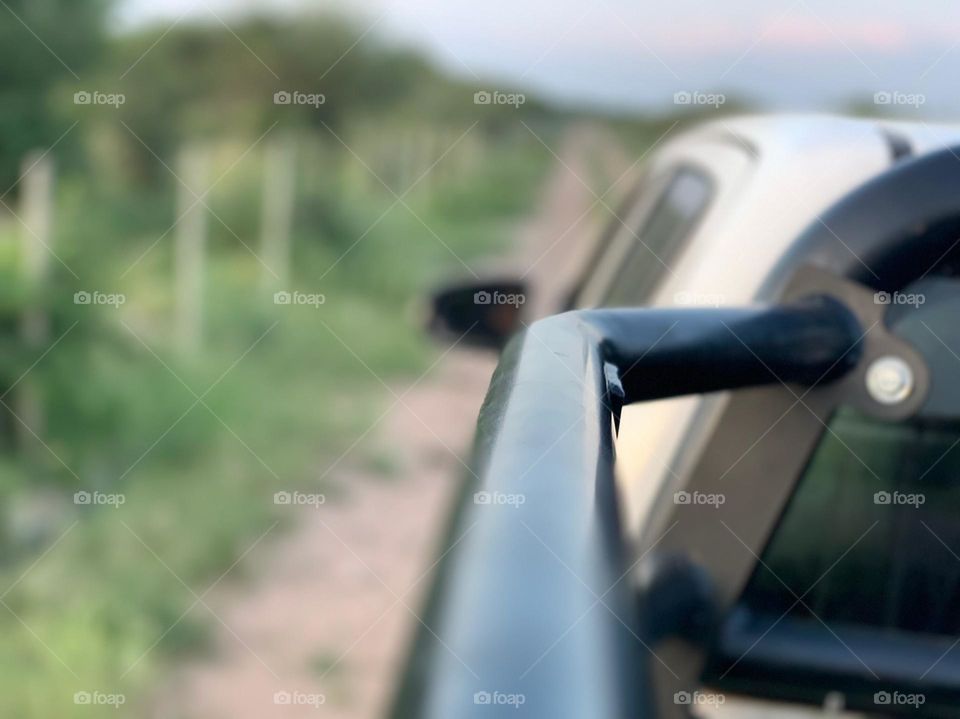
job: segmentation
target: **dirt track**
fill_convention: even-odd
[[[418,621],[415,615],[428,584],[435,545],[467,451],[479,405],[496,361],[494,357],[454,348],[413,387],[395,386],[402,403],[386,395],[384,409],[394,404],[384,423],[364,440],[399,458],[397,476],[386,478],[360,471],[348,456],[336,466],[336,484],[346,487],[345,496],[318,509],[305,509],[293,531],[268,538],[244,559],[246,573],[256,578],[250,586],[223,586],[205,600],[220,619],[213,657],[182,667],[169,684],[159,690],[152,715],[156,719],[262,719],[270,717],[328,717],[338,719],[372,719],[382,714],[407,643]],[[581,126],[570,131],[557,151],[559,157],[531,217],[518,228],[516,256],[510,261],[520,275],[529,269],[539,309],[551,306],[573,276],[597,231],[595,212],[588,211],[596,199],[583,183],[591,180],[591,157],[600,157],[609,181],[596,191],[599,195],[630,165],[609,138],[595,129]],[[300,693],[291,705],[275,704],[276,692]],[[310,702],[318,699],[323,695],[322,715]],[[619,197],[615,189],[606,202]]]

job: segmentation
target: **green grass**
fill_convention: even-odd
[[[354,249],[349,246],[395,199],[388,192],[360,193],[338,187],[337,176],[311,184],[298,200],[294,288],[326,295],[320,308],[273,305],[271,294],[259,291],[260,264],[213,220],[206,278],[204,352],[194,359],[180,356],[172,343],[171,240],[162,241],[125,276],[121,275],[172,220],[172,196],[165,191],[148,196],[127,188],[99,192],[67,177],[61,184],[58,251],[80,280],[57,265],[50,291],[38,294],[17,286],[14,272],[0,298],[7,324],[0,340],[15,348],[0,366],[3,382],[9,387],[43,350],[21,347],[16,338],[15,317],[23,303],[38,302],[49,309],[53,339],[68,332],[7,399],[29,388],[38,393],[45,415],[44,442],[0,463],[0,496],[10,508],[44,491],[35,523],[20,528],[9,514],[2,520],[7,551],[0,569],[0,617],[0,715],[26,718],[118,716],[114,708],[75,705],[75,691],[123,693],[127,703],[119,715],[130,715],[173,662],[204,650],[215,621],[196,599],[274,522],[288,523],[291,513],[272,502],[275,491],[319,491],[338,502],[337,471],[326,473],[327,465],[375,420],[389,395],[382,385],[416,377],[438,352],[423,339],[415,309],[419,295],[443,276],[468,274],[467,267],[507,246],[512,225],[530,206],[549,159],[537,148],[492,141],[476,165],[429,191],[418,190],[394,207]],[[258,164],[251,159],[211,199],[212,206],[242,238],[257,238]],[[128,302],[120,309],[73,305],[76,289],[126,292]],[[73,492],[80,490],[122,493],[125,500],[120,508],[74,505]],[[349,461],[364,462],[387,477],[396,471],[395,459],[360,448]],[[224,581],[242,578],[242,563]]]

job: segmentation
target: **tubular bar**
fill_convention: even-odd
[[[468,493],[450,542],[460,540],[437,586],[429,634],[421,637],[422,656],[414,658],[399,716],[429,719],[511,717],[562,718],[656,716],[646,685],[651,654],[644,648],[633,613],[613,485],[613,424],[623,403],[781,382],[811,384],[839,378],[857,364],[861,329],[851,313],[839,302],[823,297],[788,306],[740,309],[645,309],[576,311],[540,320],[509,344],[494,375],[479,419],[473,466],[476,493]]]

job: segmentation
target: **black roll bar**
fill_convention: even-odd
[[[417,658],[412,662],[395,716],[428,719],[515,717],[562,719],[657,716],[646,684],[651,656],[631,604],[613,481],[613,432],[623,403],[782,382],[810,385],[839,378],[857,364],[861,330],[854,316],[840,302],[821,296],[787,306],[741,309],[638,309],[577,311],[542,319],[509,343],[494,376],[480,415],[472,468],[474,476],[450,538],[454,558],[440,574]]]

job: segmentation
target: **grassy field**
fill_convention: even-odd
[[[122,715],[138,715],[137,705],[173,660],[202,650],[214,619],[197,603],[207,588],[229,569],[225,582],[241,579],[244,565],[230,568],[256,539],[285,516],[275,492],[313,492],[337,502],[337,473],[326,469],[375,419],[387,394],[382,384],[416,377],[437,353],[422,337],[415,300],[439,278],[469,274],[466,268],[506,247],[514,224],[529,207],[551,157],[543,149],[509,136],[482,139],[480,154],[440,182],[424,183],[400,203],[327,136],[321,142],[326,163],[318,168],[305,153],[299,162],[292,281],[280,289],[324,296],[320,305],[275,305],[271,289],[261,289],[261,263],[233,236],[256,248],[262,171],[260,153],[252,152],[224,178],[207,202],[230,229],[211,219],[205,275],[203,351],[187,357],[174,350],[172,235],[144,253],[175,219],[173,178],[162,192],[138,192],[97,167],[93,175],[60,177],[56,215],[56,262],[49,283],[31,288],[16,273],[15,237],[5,238],[0,303],[8,324],[0,377],[13,391],[3,399],[15,410],[28,399],[41,409],[44,427],[26,438],[13,420],[6,429],[7,440],[21,447],[0,460],[4,551],[0,582],[0,715],[25,718],[118,716],[109,696],[123,695]],[[14,340],[17,318],[27,306],[44,308],[50,319],[50,352]],[[76,291],[123,293],[126,301],[119,307],[75,304]],[[367,461],[389,469],[389,458],[365,455],[361,446],[349,461]],[[108,504],[82,503],[76,492],[92,493]],[[237,157],[227,152],[215,162],[228,166]]]

